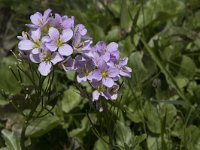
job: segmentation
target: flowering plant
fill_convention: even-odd
[[[56,13],[53,17],[50,9],[47,9],[42,16],[42,13],[37,12],[30,17],[32,24],[25,25],[30,29],[29,32],[23,32],[22,36],[18,36],[19,42],[18,46],[21,58],[25,59],[34,63],[38,63],[38,70],[42,76],[47,76],[51,71],[53,66],[62,66],[65,72],[72,70],[76,70],[77,74],[77,79],[78,83],[88,81],[94,90],[92,94],[92,100],[96,102],[99,98],[99,96],[103,96],[106,100],[113,100],[117,99],[118,92],[119,86],[117,82],[121,77],[121,76],[130,77],[132,72],[131,68],[127,67],[128,58],[120,58],[120,54],[118,50],[118,43],[112,42],[107,45],[102,41],[98,42],[96,45],[92,46],[92,38],[87,35],[87,30],[84,25],[80,24],[74,25],[74,17],[62,16]]]

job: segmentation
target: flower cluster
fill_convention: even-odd
[[[128,58],[121,59],[118,49],[118,43],[112,42],[107,45],[102,41],[98,42],[95,46],[91,46],[92,42],[91,38],[87,36],[87,30],[84,25],[80,24],[74,25],[74,17],[61,16],[57,13],[53,16],[50,9],[48,9],[42,14],[38,12],[30,16],[31,24],[25,25],[30,29],[29,32],[23,32],[21,36],[17,36],[20,41],[18,45],[21,57],[34,63],[39,63],[38,69],[41,75],[46,76],[51,72],[53,66],[59,64],[63,67],[64,71],[76,70],[77,74],[77,83],[88,81],[94,89],[92,96],[93,101],[98,100],[100,95],[109,101],[109,99],[113,100],[117,98],[118,94],[119,86],[117,82],[121,77],[121,76],[130,77],[132,72],[131,68],[127,67]]]

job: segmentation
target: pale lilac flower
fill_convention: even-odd
[[[62,61],[63,59],[63,57],[57,52],[52,52],[47,50],[43,50],[40,54],[30,54],[30,60],[35,63],[39,63],[39,65],[38,69],[41,75],[46,76],[50,73],[52,66],[53,65],[57,64],[57,63]]]
[[[121,59],[113,61],[113,62],[108,63],[109,66],[118,68],[119,70],[119,75],[127,77],[131,77],[132,69],[126,66],[128,61],[128,60],[127,56],[126,58]]]
[[[66,70],[66,72],[71,70],[75,70],[75,69],[74,65],[75,61],[70,55],[67,59],[62,62],[62,66],[64,70],[65,72]]]
[[[21,51],[30,51],[35,54],[38,53],[39,53],[41,46],[41,40],[40,42],[41,34],[40,29],[33,31],[31,31],[30,38],[28,39],[29,38],[25,35],[21,35],[23,36],[19,38],[21,39],[23,39],[19,42],[18,47]]]
[[[77,76],[77,80],[79,83],[82,82],[87,81],[88,78],[90,74],[94,69],[95,66],[94,65],[92,60],[91,59],[87,59],[87,58],[83,61],[76,61],[77,70],[78,74]]]
[[[73,48],[76,53],[89,53],[90,49],[90,45],[92,44],[92,38],[87,36],[86,37],[87,30],[84,25],[80,24],[79,24],[75,26],[74,30],[74,34],[73,38],[72,43]]]
[[[55,17],[56,18],[52,19],[51,23],[56,26],[60,29],[62,30],[65,29],[71,28],[71,30],[74,26],[74,17],[73,16],[70,18],[69,18],[66,16],[62,16],[62,17],[58,14],[56,12]]]
[[[92,72],[88,78],[89,80],[93,80],[94,79],[98,81],[102,81],[102,84],[106,86],[107,87],[111,87],[114,85],[114,81],[113,78],[117,77],[119,74],[119,70],[116,68],[115,68],[108,66],[105,62],[101,62],[103,63],[99,64],[98,69],[97,69]]]
[[[110,98],[108,99],[115,100],[116,100],[118,96],[119,85],[115,83],[111,88],[107,88],[106,91],[106,95]]]
[[[32,29],[36,29],[44,27],[48,22],[49,20],[49,14],[51,13],[51,9],[48,9],[44,11],[44,15],[43,15],[39,12],[37,12],[34,14],[30,16],[30,21],[31,19],[32,24],[26,24],[26,26],[30,27]]]
[[[91,83],[91,86],[92,84],[93,88],[95,88],[95,89],[92,94],[92,101],[98,101],[100,96],[102,96],[106,99],[108,100],[109,98],[106,93],[106,88],[102,83],[102,82],[95,80],[94,79]]]
[[[68,44],[65,42],[67,42],[71,39],[73,35],[73,31],[71,29],[67,29],[63,30],[61,34],[59,33],[58,29],[57,29],[53,27],[52,26],[49,30],[48,35],[49,35],[49,39],[52,41],[45,44],[45,46],[51,51],[56,51],[58,48],[58,52],[63,56],[68,56],[72,54],[73,52],[73,51],[72,47]]]
[[[20,41],[23,40],[27,40],[28,38],[28,37],[27,33],[23,31],[21,36],[17,36],[17,37]]]

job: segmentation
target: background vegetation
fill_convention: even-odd
[[[19,109],[23,109],[27,108],[25,100],[26,93],[17,82],[10,71],[9,66],[15,67],[15,59],[10,51],[11,49],[17,53],[17,37],[25,28],[25,24],[29,22],[29,16],[37,11],[42,12],[48,8],[63,15],[75,16],[77,23],[83,23],[87,28],[90,36],[93,37],[94,43],[100,40],[108,42],[115,41],[119,43],[121,55],[129,57],[129,65],[133,70],[132,78],[125,80],[122,88],[120,97],[116,103],[110,103],[108,109],[101,113],[93,109],[91,102],[87,99],[79,96],[78,92],[73,84],[74,78],[73,72],[65,74],[57,71],[56,78],[56,86],[61,95],[52,101],[52,105],[56,104],[51,114],[39,119],[35,119],[30,125],[27,131],[28,140],[27,141],[28,149],[33,150],[53,150],[72,149],[76,150],[80,149],[87,150],[91,149],[96,150],[116,149],[137,150],[173,150],[177,149],[184,150],[200,150],[200,71],[199,67],[200,63],[200,5],[199,0],[64,0],[0,0],[0,89],[2,89],[0,97],[0,128],[1,132],[0,143],[1,150],[20,150],[18,133],[20,129],[23,118],[16,110],[10,102],[13,99]],[[26,81],[26,87],[29,87],[29,81]],[[87,85],[82,85],[89,90]]]

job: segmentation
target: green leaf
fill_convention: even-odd
[[[26,136],[31,137],[39,137],[47,133],[58,125],[59,125],[59,118],[55,116],[53,116],[49,114],[50,115],[47,115],[41,118],[39,118],[30,123],[27,128],[26,132]]]
[[[196,66],[193,60],[189,57],[185,55],[184,56],[183,54],[182,59],[180,66],[179,74],[186,76],[184,77],[192,78],[194,75],[196,70]]]
[[[144,79],[147,73],[147,71],[146,67],[145,67],[143,62],[142,61],[142,60],[144,53],[142,52],[137,51],[137,52],[132,53],[129,58],[129,63],[131,67],[132,68],[134,69],[134,73],[135,73],[133,77],[137,79],[138,82],[142,82]]]
[[[78,105],[81,101],[81,99],[80,95],[77,90],[73,87],[72,86],[64,92],[64,96],[62,100],[62,110],[67,113],[71,111],[73,109],[78,106]]]
[[[143,110],[139,109],[138,104],[136,101],[132,101],[129,105],[126,111],[126,114],[128,118],[132,121],[136,123],[142,122],[144,120],[143,117],[144,119]]]
[[[72,137],[77,137],[84,136],[89,128],[91,127],[90,124],[90,122],[87,116],[86,116],[82,119],[80,127],[72,130],[69,132],[69,136]],[[89,116],[91,120],[95,119],[95,116],[90,114]]]
[[[96,142],[94,146],[94,149],[92,150],[109,150],[109,145],[106,143],[100,138],[96,141]],[[107,142],[109,138],[108,136],[107,136],[103,136],[102,138],[106,140]]]
[[[129,35],[127,38],[119,42],[119,50],[121,55],[125,57],[129,56],[129,54],[130,56],[132,51],[133,53],[134,47],[132,43],[131,38]]]
[[[161,150],[162,149],[161,144],[161,138],[159,137],[154,137],[148,136],[147,141],[147,145],[149,150]]]
[[[161,115],[162,119],[166,118],[166,124],[165,128],[169,127],[167,128],[169,128],[173,126],[176,118],[175,118],[177,114],[176,106],[175,108],[174,105],[170,104],[164,104],[160,106],[162,107],[161,108],[159,112]]]
[[[197,126],[191,125],[190,126],[186,128],[185,134],[183,133],[182,137],[183,143],[184,141],[187,146],[187,149],[192,150],[199,150],[200,148],[200,130]]]
[[[117,121],[115,128],[116,126],[116,140],[117,144],[123,147],[124,147],[124,143],[125,144],[129,146],[131,142],[132,134],[132,132],[130,128],[124,124],[124,122]]]
[[[161,0],[149,0],[144,4],[142,4],[141,9],[144,11],[140,11],[140,13],[137,24],[140,28],[142,28],[148,25],[153,22],[157,18],[161,12],[165,14],[165,16],[167,15],[166,14],[172,15],[174,16],[178,14],[184,10],[184,6],[185,7],[183,2],[179,0],[169,0],[165,1]],[[168,18],[169,17],[164,17],[165,20],[165,18],[168,19]],[[164,18],[162,17],[158,17],[161,18]]]
[[[150,102],[146,102],[144,106],[144,114],[147,121],[147,126],[151,132],[156,133],[160,133],[161,131],[161,121],[159,117],[158,113],[155,106],[153,106]]]
[[[21,150],[20,143],[20,138],[17,134],[17,133],[6,130],[8,129],[3,129],[1,132],[8,150]]]
[[[66,74],[68,79],[72,81],[74,81],[75,77],[75,71],[67,71]]]
[[[132,20],[129,13],[129,9],[128,5],[129,5],[127,0],[121,0],[121,12],[120,21],[120,25],[121,29],[123,29],[127,32],[129,32],[131,30]]]
[[[144,141],[147,137],[147,135],[145,134],[143,134],[139,136],[134,136],[132,140],[133,149],[134,148],[136,147],[139,146],[140,143]]]
[[[0,63],[0,79],[1,77],[0,84],[0,90],[2,89],[7,92],[7,91],[13,93],[11,94],[15,94],[18,93],[21,89],[21,87],[13,75],[10,69],[9,70],[9,66],[13,66],[12,69],[16,71],[16,66],[14,66],[14,62],[15,62],[14,58],[10,57],[8,58],[4,58]]]
[[[120,36],[120,28],[117,26],[112,26],[111,30],[109,31],[107,36],[106,37],[106,41],[110,42],[113,41],[118,41]]]

